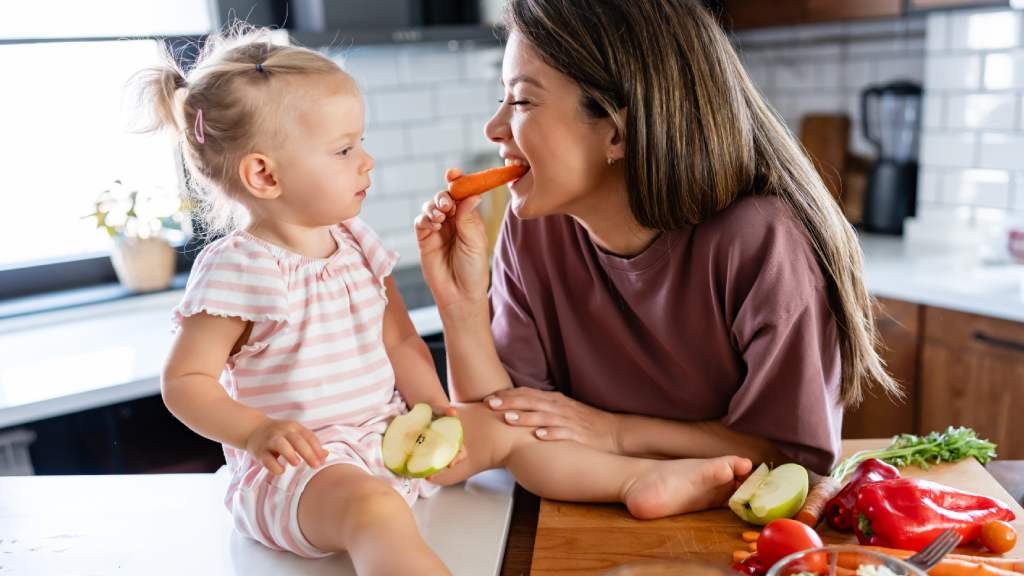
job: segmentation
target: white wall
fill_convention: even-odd
[[[927,16],[926,93],[925,127],[922,136],[922,169],[919,184],[919,211],[969,211],[976,224],[1000,221],[1003,216],[1024,213],[1024,56],[1024,19],[1021,12],[1010,10],[937,12]]]
[[[866,86],[898,80],[923,81],[925,70],[925,19],[916,17],[903,19],[821,24],[755,30],[737,33],[735,42],[749,75],[769,101],[783,117],[792,131],[798,135],[800,119],[807,113],[847,113],[851,120],[851,149],[859,154],[874,156],[875,150],[860,134],[860,93]]]
[[[402,257],[400,266],[418,264],[418,255],[412,225],[421,205],[444,186],[444,170],[448,167],[467,167],[489,160],[493,164],[498,163],[497,146],[485,138],[482,127],[497,107],[501,92],[499,82],[502,51],[498,46],[425,44],[412,46],[382,46],[330,51],[330,55],[356,78],[364,94],[367,105],[366,147],[376,160],[376,167],[371,176],[373,182],[361,215],[380,234],[388,247],[399,251]]]

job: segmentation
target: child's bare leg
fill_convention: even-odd
[[[527,490],[544,497],[559,500],[587,502],[623,502],[637,518],[655,518],[705,509],[723,504],[734,489],[736,480],[750,472],[751,464],[749,460],[732,456],[708,459],[658,460],[628,457],[601,451],[570,441],[546,442],[534,438],[532,429],[508,426],[501,419],[501,415],[477,403],[456,406],[465,431],[467,459],[430,479],[443,485],[457,483],[480,471],[505,466]]]
[[[298,511],[299,526],[309,542],[323,551],[348,551],[358,575],[383,575],[406,574],[449,575],[449,571],[421,537],[408,504],[390,485],[354,466],[339,463],[317,473],[306,487],[300,499]]]

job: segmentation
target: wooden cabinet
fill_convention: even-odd
[[[901,0],[860,0],[853,2],[846,0],[803,0],[804,22],[816,22],[889,17],[896,17],[901,15]]]
[[[880,353],[890,373],[903,387],[904,398],[895,400],[879,390],[868,393],[860,406],[844,413],[843,438],[874,438],[891,436],[901,433],[914,433],[918,431],[916,411],[918,394],[917,383],[917,368],[922,306],[901,301],[879,298],[875,310],[875,320],[880,342]]]
[[[920,399],[920,426],[923,431],[940,430],[949,425],[969,426],[999,445],[999,457],[1009,459],[1024,459],[1024,324],[936,308],[928,307],[925,311],[919,383]]]
[[[762,0],[723,0],[721,4],[723,11],[723,18],[726,28],[741,29],[804,24],[818,22],[900,16],[902,0],[861,0],[854,2],[846,0],[775,0],[768,9]]]

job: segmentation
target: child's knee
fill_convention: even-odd
[[[393,522],[404,514],[411,514],[408,503],[393,488],[382,481],[374,482],[367,481],[351,488],[339,509],[335,511],[339,516],[339,520],[342,524],[342,532],[350,534],[356,533],[384,525],[389,522]]]

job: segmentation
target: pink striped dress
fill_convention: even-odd
[[[397,254],[385,249],[375,232],[357,218],[330,229],[339,249],[325,260],[305,257],[239,230],[206,246],[194,264],[182,302],[173,312],[176,326],[184,317],[200,313],[244,319],[253,323],[250,340],[227,360],[220,382],[232,398],[273,418],[298,421],[315,432],[330,456],[321,468],[286,466],[286,473],[275,477],[245,451],[224,445],[224,452],[232,477],[225,500],[239,531],[274,549],[284,549],[305,557],[320,557],[328,554],[312,546],[298,529],[297,512],[301,492],[316,472],[331,464],[351,464],[387,481],[412,505],[419,496],[431,496],[439,487],[424,480],[399,479],[383,466],[380,449],[382,435],[390,419],[408,409],[395,386],[394,374],[382,341],[383,314],[387,302],[383,282],[397,260]]]

